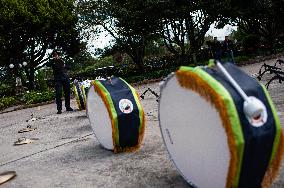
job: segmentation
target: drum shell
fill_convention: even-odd
[[[75,96],[77,105],[79,110],[85,110],[86,108],[86,104],[84,95],[82,91],[82,87],[80,83],[78,82],[74,83],[74,85],[73,89]]]
[[[199,68],[183,67],[174,75],[170,76],[162,87],[161,92],[161,97],[159,105],[159,114],[161,131],[170,156],[180,172],[188,182],[193,183],[198,187],[201,186],[192,181],[190,176],[185,175],[183,171],[179,169],[177,162],[169,150],[169,143],[175,142],[175,138],[171,138],[173,141],[165,141],[169,136],[164,126],[163,129],[163,121],[161,113],[161,104],[168,99],[163,98],[167,83],[172,79],[177,79],[179,87],[183,88],[185,90],[189,90],[183,92],[192,92],[197,94],[206,101],[214,108],[218,111],[221,121],[221,125],[217,125],[224,129],[227,137],[226,141],[228,145],[230,161],[226,176],[228,177],[225,183],[225,187],[242,187],[239,183],[240,171],[243,170],[241,163],[243,159],[243,153],[245,145],[246,144],[243,137],[242,128],[240,124],[232,122],[240,122],[239,116],[237,112],[232,112],[227,109],[228,105],[236,108],[231,96],[224,94],[224,90],[216,89],[215,91],[212,83],[218,83],[217,80],[207,79],[206,72]],[[281,130],[279,132],[279,119],[274,113],[269,117],[275,120],[276,123],[270,126],[275,126],[277,134],[275,134],[273,147],[274,155],[272,152],[267,171],[262,182],[263,185],[269,185],[275,176],[279,168],[283,149],[280,143],[283,143],[283,138]],[[268,94],[264,92],[268,101],[270,101],[268,107],[275,111]],[[171,118],[175,119],[182,118],[178,113]],[[202,177],[202,172],[200,181],[204,181],[205,177]],[[176,98],[180,98],[179,94],[176,92]],[[187,152],[181,155],[188,156]],[[188,119],[188,127],[190,124],[190,119]],[[173,124],[172,126],[177,126],[177,123]],[[168,102],[172,106],[173,102]],[[200,142],[205,139],[200,138]],[[183,143],[188,143],[185,139]],[[194,173],[195,169],[192,169],[192,173]],[[181,110],[188,110],[186,109],[178,109]],[[184,133],[184,130],[179,131]],[[212,183],[211,187],[214,187]],[[190,152],[195,152],[194,150]],[[235,133],[237,132],[242,134]],[[201,133],[200,137],[202,137]]]
[[[115,153],[120,152],[137,150],[141,145],[143,138],[144,134],[145,122],[145,118],[144,111],[138,97],[138,95],[134,88],[120,78],[111,78],[111,84],[106,81],[97,80],[93,81],[87,97],[88,115],[93,129],[95,134],[99,141],[106,149],[112,149]],[[105,147],[99,138],[98,131],[98,122],[92,120],[94,116],[98,113],[100,109],[97,109],[95,113],[93,109],[95,104],[91,104],[92,96],[90,99],[90,94],[95,92],[100,101],[100,103],[105,105],[100,107],[107,112],[108,116],[108,125],[108,135],[110,131],[112,137],[108,136],[109,140],[111,139],[112,144],[113,148]],[[122,100],[132,101],[131,102],[133,108],[131,112],[123,113],[120,108],[120,101]]]

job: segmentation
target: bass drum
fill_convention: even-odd
[[[75,82],[74,85],[74,91],[77,105],[79,110],[85,110],[86,108],[84,96],[80,82]]]
[[[176,166],[181,175],[190,183],[193,183],[201,188],[220,188],[225,187],[230,158],[230,154],[226,134],[221,124],[222,123],[218,113],[213,106],[196,93],[180,86],[176,77],[173,74],[165,83],[161,90],[161,96],[159,106],[159,115],[161,131],[163,136],[164,142],[168,150],[170,157]]]
[[[241,188],[252,187],[269,187],[276,176],[279,170],[284,149],[283,136],[279,118],[277,112],[265,87],[245,73],[232,63],[225,63],[223,66],[247,96],[257,98],[263,106],[261,115],[252,117],[248,116],[245,106],[247,103],[218,67],[214,64],[204,67],[182,67],[174,74],[168,77],[161,87],[161,92],[159,104],[159,116],[161,132],[170,157],[180,173],[188,182],[197,187],[204,188],[225,188],[237,187]]]
[[[144,136],[145,122],[145,118],[144,111],[140,102],[139,97],[135,89],[122,79],[113,76],[110,80],[96,80],[92,81],[91,86],[88,92],[87,103],[88,109],[87,113],[94,133],[101,145],[108,150],[112,150],[116,153],[136,150],[140,148]]]

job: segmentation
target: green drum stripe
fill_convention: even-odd
[[[225,88],[210,75],[203,70],[199,67],[194,68],[190,67],[184,67],[184,66],[180,68],[180,70],[185,71],[190,71],[195,73],[202,79],[207,81],[207,82],[219,95],[224,97],[224,101],[226,108],[227,106],[227,111],[231,123],[234,136],[237,148],[238,154],[238,158],[240,159],[239,163],[237,167],[237,175],[234,180],[233,182],[233,186],[237,187],[238,185],[242,163],[243,154],[244,150],[244,139],[240,122],[237,111],[232,98],[231,96]]]
[[[74,87],[75,96],[76,100],[79,110],[83,109],[82,108],[80,102],[79,96],[77,91],[76,84]]]
[[[215,60],[214,59],[210,59],[208,65],[208,67],[212,67],[215,66]]]
[[[137,95],[136,94],[136,90],[124,80],[125,79],[120,78],[122,81],[126,83],[131,90],[133,95],[139,111],[139,118],[140,120],[139,133],[141,133],[141,130],[143,126],[143,109],[139,99]]]
[[[112,115],[115,126],[115,134],[116,132],[115,137],[115,144],[116,146],[120,146],[119,141],[119,133],[117,117],[117,113],[115,109],[114,105],[109,92],[108,91],[100,82],[101,81],[95,80],[95,82],[100,89],[106,94],[106,98],[109,104],[109,106],[111,110]]]
[[[277,111],[269,94],[267,90],[263,84],[259,84],[261,85],[266,96],[268,100],[268,102],[272,111],[275,122],[276,130],[275,137],[273,145],[273,147],[269,164],[270,165],[274,159],[277,152],[278,147],[279,147],[281,132],[282,131],[281,128],[280,120],[277,114]]]

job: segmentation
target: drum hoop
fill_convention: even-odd
[[[166,144],[166,141],[164,135],[162,133],[162,128],[160,116],[160,107],[163,95],[163,93],[162,95],[164,89],[168,83],[170,79],[172,79],[175,75],[175,73],[172,73],[164,79],[162,84],[160,86],[160,99],[158,105],[158,116],[159,126],[163,141],[168,154],[170,160],[174,165],[176,169],[179,173],[186,181],[188,184],[194,188],[199,188],[185,176],[178,167],[176,162],[174,161],[172,156]]]
[[[97,93],[98,97],[99,95],[100,101],[101,99],[104,105],[105,105],[103,100],[99,94],[95,91],[95,87],[92,83],[88,91],[88,96],[92,88],[93,88],[94,91],[92,92]],[[100,143],[99,138],[96,134],[94,130],[93,131],[93,132],[100,145],[105,149],[109,151],[114,151],[114,149],[109,149],[105,147]],[[89,117],[90,116],[89,113],[89,109],[87,112],[87,116]],[[90,125],[92,125],[92,123],[90,119],[91,118],[88,118],[89,120]],[[108,113],[110,113],[108,111],[107,109],[107,113]],[[108,116],[110,119],[109,114],[108,115]],[[87,100],[86,103],[87,105]],[[111,123],[111,118],[110,121]]]

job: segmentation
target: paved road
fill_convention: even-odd
[[[0,115],[0,126],[1,130],[0,143],[0,172],[8,170],[15,170],[18,176],[13,180],[2,185],[0,187],[7,188],[22,187],[20,188],[43,187],[154,187],[190,187],[178,173],[173,165],[169,160],[162,141],[157,118],[157,103],[154,96],[150,95],[146,95],[145,100],[142,101],[147,116],[147,124],[144,142],[140,150],[134,153],[130,153],[114,154],[101,148],[94,136],[85,113],[81,111],[71,112],[64,112],[60,115],[55,114],[56,105],[52,104],[1,114]],[[284,124],[284,85],[274,83],[269,90],[278,110],[281,114],[282,127]],[[20,129],[26,127],[29,123],[25,121],[31,118],[31,114],[38,119],[31,125],[38,127],[37,130],[27,133],[17,134]],[[31,144],[20,146],[13,146],[14,141],[23,136],[29,138],[38,138]],[[158,83],[153,83],[136,87],[141,94],[148,86],[159,93],[159,88]],[[284,168],[282,168],[279,179],[274,183],[273,188],[284,187]],[[247,73],[255,73],[261,64],[256,64],[251,66],[242,67]],[[75,101],[72,101],[72,107],[76,107]]]

